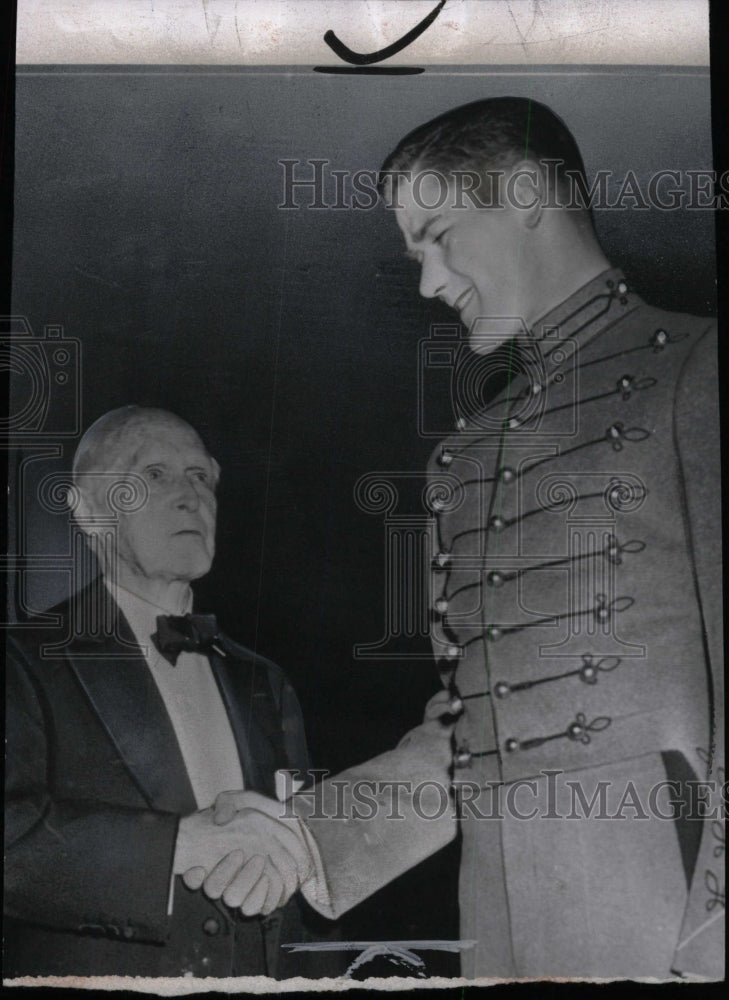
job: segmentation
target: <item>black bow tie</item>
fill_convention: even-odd
[[[160,616],[156,617],[157,632],[150,637],[158,650],[174,667],[180,652],[208,652],[212,648],[223,655],[226,655],[214,642],[219,638],[217,622],[215,615],[203,615],[187,614],[183,616]]]

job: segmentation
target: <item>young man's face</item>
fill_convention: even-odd
[[[502,197],[503,207],[476,207],[461,193],[460,204],[451,184],[448,190],[448,198],[443,201],[444,185],[438,178],[428,174],[417,184],[414,171],[412,182],[403,178],[398,185],[395,215],[406,242],[408,254],[421,264],[420,293],[427,298],[438,297],[458,312],[463,323],[468,328],[470,347],[480,353],[486,353],[522,330],[521,322],[528,324],[538,317],[531,315],[531,264],[527,246],[530,234],[524,209],[507,203],[508,199]],[[496,328],[504,334],[479,339],[479,328],[488,331]],[[474,330],[474,321],[483,317],[486,321]]]

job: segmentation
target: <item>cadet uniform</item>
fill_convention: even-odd
[[[720,487],[715,327],[712,321],[654,310],[632,293],[619,270],[600,275],[537,324],[516,376],[498,398],[437,448],[429,466],[436,532],[432,582],[434,647],[444,682],[465,706],[455,732],[454,783],[462,785],[461,937],[478,941],[474,950],[464,953],[464,974],[495,976],[670,976],[673,971],[720,977],[723,958],[718,823],[673,819],[666,780],[717,778],[716,710],[721,704]]]
[[[432,604],[434,649],[458,719],[449,768],[446,741],[431,722],[410,733],[397,748],[319,785],[320,803],[298,801],[296,807],[317,842],[318,910],[337,916],[455,837],[457,820],[450,809],[419,801],[410,791],[452,781],[463,835],[460,886],[462,969],[467,977],[671,977],[674,973],[722,978],[723,952],[720,821],[674,818],[688,779],[723,781],[722,747],[716,723],[721,701],[721,598],[718,400],[715,327],[712,321],[662,312],[642,303],[615,269],[592,281],[536,325],[516,375],[502,394],[437,448],[428,467],[433,518]],[[357,819],[355,790],[359,782],[375,783],[378,809],[364,820]],[[388,819],[386,783],[404,782],[402,820]]]

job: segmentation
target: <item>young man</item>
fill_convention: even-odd
[[[444,683],[464,708],[455,730],[454,783],[466,780],[473,803],[462,808],[461,936],[479,942],[464,960],[466,974],[510,976],[670,976],[674,971],[720,977],[724,942],[712,885],[720,874],[711,820],[701,823],[689,780],[721,780],[721,636],[719,460],[716,330],[712,321],[663,312],[643,303],[620,270],[611,267],[598,242],[588,209],[574,196],[586,187],[580,151],[564,123],[549,108],[529,99],[499,98],[456,108],[406,136],[383,165],[380,188],[421,271],[420,294],[439,297],[458,312],[477,355],[504,344],[515,353],[508,385],[481,410],[461,417],[458,432],[435,449],[429,472],[447,483],[454,501],[435,508],[437,547],[433,562],[433,643]],[[483,819],[501,782],[507,794],[503,819]]]
[[[718,399],[715,323],[645,305],[619,269],[611,267],[596,238],[588,208],[572,195],[586,188],[580,152],[563,122],[546,106],[522,98],[498,98],[457,108],[409,133],[383,165],[380,190],[421,270],[420,294],[440,298],[460,314],[473,353],[453,375],[477,382],[497,367],[488,356],[498,347],[512,372],[504,388],[481,408],[459,415],[458,432],[437,447],[428,470],[435,489],[432,580],[433,646],[449,700],[430,710],[457,716],[451,774],[463,840],[460,886],[461,938],[476,944],[462,953],[464,975],[494,977],[670,977],[676,974],[721,978],[723,963],[720,784],[723,780]],[[355,903],[360,863],[355,822],[347,830],[311,815],[306,824],[317,840],[334,913]],[[381,848],[390,843],[403,870],[454,834],[447,826],[391,822],[381,808],[364,838]],[[388,776],[408,778],[395,751]],[[368,892],[384,883],[373,864]],[[468,386],[454,386],[459,400],[469,399]]]

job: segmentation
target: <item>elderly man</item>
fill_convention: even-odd
[[[221,790],[244,788],[276,796],[276,771],[308,766],[304,732],[296,696],[278,667],[219,633],[213,615],[191,615],[191,582],[209,572],[215,551],[217,464],[190,425],[166,411],[128,406],[103,415],[83,436],[74,459],[72,497],[76,519],[100,559],[103,576],[52,612],[60,617],[60,628],[33,626],[15,630],[8,643],[5,975],[73,975],[224,976],[285,973],[279,940],[302,940],[297,902],[281,909],[308,865],[296,821],[243,811],[224,826],[214,824],[212,806]],[[251,863],[222,900],[223,889],[249,859]],[[187,885],[198,887],[207,874],[204,892],[192,892],[178,877],[187,872]]]
[[[458,312],[470,338],[454,370],[454,396],[461,405],[505,366],[510,376],[484,405],[458,414],[458,432],[436,448],[429,470],[435,490],[431,589],[434,651],[449,700],[429,709],[457,719],[451,772],[463,838],[460,893],[461,937],[476,943],[462,954],[466,976],[670,977],[676,973],[721,979],[723,960],[722,836],[717,800],[722,771],[720,529],[716,332],[712,321],[664,312],[643,303],[621,271],[607,262],[579,193],[587,190],[580,151],[564,123],[546,107],[528,99],[498,98],[456,108],[405,136],[383,166],[380,189],[421,272],[420,294],[441,299]],[[297,809],[316,839],[327,880],[330,912],[340,912],[383,883],[394,864],[360,865],[357,836],[384,855],[389,844],[402,870],[454,835],[456,826],[389,822],[384,808],[359,831],[357,818],[344,827],[315,816],[302,797]],[[392,751],[388,777],[407,780],[409,765]],[[366,765],[339,779],[380,773]]]

